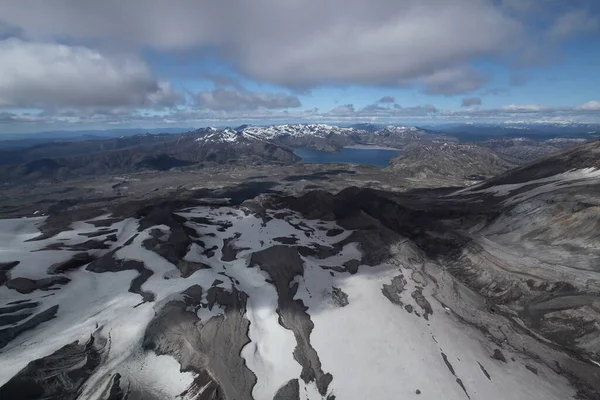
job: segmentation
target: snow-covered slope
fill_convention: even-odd
[[[326,219],[309,219],[299,212],[251,202],[239,208],[194,207],[177,210],[155,206],[143,208],[132,217],[105,215],[64,225],[55,236],[58,220],[48,217],[0,221],[0,258],[3,284],[0,288],[0,398],[14,399],[28,392],[28,398],[119,399],[392,399],[417,397],[425,399],[567,399],[576,394],[567,379],[533,358],[500,343],[491,342],[482,332],[466,324],[444,303],[435,298],[453,285],[446,271],[434,265],[414,243],[360,214],[338,223]]]
[[[267,137],[258,135],[244,131],[237,131],[231,128],[227,128],[223,130],[217,130],[210,132],[210,131],[205,134],[198,137],[195,141],[202,144],[213,143],[247,144],[253,141],[264,141]]]

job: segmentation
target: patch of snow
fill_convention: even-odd
[[[511,204],[515,202],[557,189],[559,187],[571,187],[589,184],[593,181],[600,179],[600,169],[594,168],[585,168],[581,169],[576,169],[548,177],[515,184],[504,184],[492,186],[484,189],[477,189],[485,183],[478,184],[457,191],[446,196],[467,195],[485,193],[490,193],[497,197],[509,196],[512,192],[525,186],[536,185],[541,185],[531,190],[520,194],[514,198],[507,200],[507,204]]]

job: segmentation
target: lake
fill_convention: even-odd
[[[398,155],[401,151],[394,149],[374,147],[370,148],[366,147],[346,147],[338,152],[328,152],[305,148],[295,148],[294,153],[301,158],[303,163],[344,163],[370,165],[381,167],[387,167],[389,160]]]

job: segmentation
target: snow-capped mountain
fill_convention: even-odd
[[[361,131],[351,128],[345,128],[324,124],[286,124],[284,125],[278,125],[263,127],[253,126],[249,126],[242,129],[240,132],[252,134],[265,139],[275,139],[288,136],[293,137],[300,137],[311,136],[325,138],[331,135],[352,135]]]
[[[345,146],[354,144],[361,141],[361,135],[365,132],[350,128],[345,128],[324,124],[288,124],[262,127],[260,126],[246,126],[238,130],[242,134],[250,135],[288,147],[304,147],[327,151],[336,151]]]
[[[265,141],[266,138],[243,130],[239,131],[229,128],[222,130],[212,130],[198,137],[195,141],[200,144],[218,143],[241,144],[248,144],[254,141]]]
[[[235,130],[240,134],[249,135],[289,147],[305,147],[327,151],[337,151],[345,146],[361,144],[382,145],[399,148],[403,148],[410,145],[437,140],[452,141],[457,140],[449,136],[415,127],[400,126],[370,127],[372,129],[361,129],[357,127],[341,127],[325,124],[288,124],[284,125],[264,126],[242,126]],[[232,129],[228,128],[223,131],[231,132],[228,140],[233,140]]]
[[[294,162],[300,159],[289,149],[281,146],[266,138],[244,130],[235,130],[231,128],[227,128],[222,130],[207,130],[191,136],[193,143],[184,143],[182,147],[182,153],[187,157],[194,157],[201,160],[216,162],[220,163],[225,162],[238,161],[242,159],[246,162],[284,162]]]

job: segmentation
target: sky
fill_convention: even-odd
[[[600,122],[600,0],[168,0],[53,0],[0,1],[0,133],[25,133],[55,130],[224,126],[229,125],[327,122],[339,125],[360,122],[399,124],[541,122]]]

